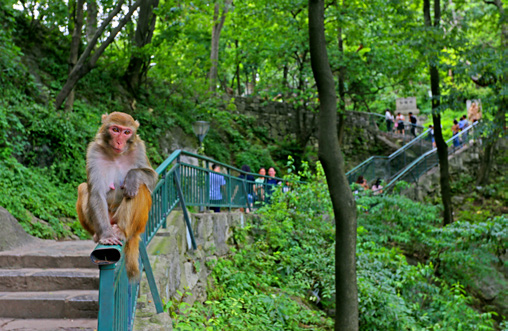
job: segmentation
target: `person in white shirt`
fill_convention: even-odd
[[[387,132],[391,132],[392,126],[394,122],[394,118],[389,109],[386,109],[385,116],[386,123],[387,125]]]

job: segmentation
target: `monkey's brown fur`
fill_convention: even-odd
[[[138,259],[140,234],[144,231],[152,201],[151,192],[157,181],[157,175],[151,167],[147,158],[143,141],[135,133],[140,124],[127,114],[115,112],[109,115],[105,114],[102,118],[103,124],[99,129],[94,141],[89,145],[87,153],[87,183],[80,184],[78,188],[78,199],[76,205],[79,220],[85,230],[92,234],[96,242],[107,245],[121,244],[125,239],[125,246],[124,251],[128,276],[130,280],[137,279],[139,275]]]

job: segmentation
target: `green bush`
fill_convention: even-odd
[[[184,314],[172,313],[176,329],[184,330],[193,328],[231,330],[260,328],[270,330],[290,329],[295,330],[308,328],[319,330],[331,329],[333,321],[317,309],[332,313],[335,308],[335,284],[334,270],[335,226],[330,217],[333,213],[322,168],[318,165],[314,175],[305,167],[297,176],[290,162],[288,181],[296,181],[303,177],[308,178],[307,183],[293,184],[289,192],[275,191],[270,205],[266,205],[257,212],[260,219],[234,235],[238,249],[233,249],[230,257],[218,260],[213,269],[213,281],[208,287],[208,301],[183,309]],[[458,222],[444,228],[440,227],[439,208],[431,205],[420,204],[400,196],[358,196],[358,216],[357,272],[359,301],[360,330],[494,330],[494,312],[482,313],[473,308],[474,298],[466,293],[465,277],[452,277],[452,268],[443,275],[445,266],[454,266],[476,258],[478,248],[491,257],[479,263],[487,267],[506,246],[506,219],[498,219],[475,225]],[[414,265],[408,264],[406,255],[421,262]],[[254,241],[245,240],[246,231],[254,236]]]

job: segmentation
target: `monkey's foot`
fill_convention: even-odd
[[[99,240],[99,243],[103,245],[122,245],[122,241],[117,236],[114,235],[110,236],[104,237]]]
[[[99,238],[97,234],[94,234],[93,236],[93,240],[96,244],[97,243],[99,242]]]

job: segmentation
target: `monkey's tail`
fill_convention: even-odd
[[[152,201],[150,192],[145,184],[141,184],[139,188],[138,194],[134,197],[130,199],[124,198],[117,211],[114,217],[117,220],[119,228],[123,230],[125,234],[126,240],[124,251],[126,263],[127,274],[130,281],[134,281],[139,279],[139,262],[138,264],[139,250],[140,234],[144,232],[148,217]]]
[[[139,247],[140,235],[135,235],[128,239],[125,245],[124,251],[126,264],[126,268],[129,281],[133,281],[138,280],[140,276],[138,259],[139,257]]]

